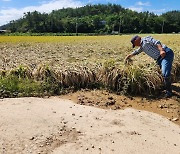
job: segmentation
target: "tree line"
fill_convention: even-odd
[[[173,33],[171,32],[180,33],[180,11],[176,10],[167,12],[161,15],[157,15],[148,11],[139,13],[135,11],[121,7],[121,5],[111,4],[103,5],[105,4],[99,4],[97,5],[87,5],[83,7],[77,8],[66,8],[55,10],[50,13],[41,13],[36,11],[24,13],[24,16],[18,20],[12,21],[8,24],[2,27],[12,32],[33,33],[92,33],[105,34],[105,33],[109,34],[113,32],[120,33]]]

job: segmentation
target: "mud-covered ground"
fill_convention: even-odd
[[[94,153],[99,154],[113,153],[114,154],[124,153],[129,154],[133,152],[135,154],[143,153],[150,154],[157,154],[161,153],[166,154],[172,153],[175,154],[179,154],[180,148],[180,126],[170,121],[165,117],[154,113],[141,110],[137,110],[133,109],[134,105],[132,105],[133,101],[137,104],[138,100],[136,97],[132,99],[121,96],[117,96],[100,91],[94,92],[83,92],[83,97],[81,91],[78,95],[73,94],[73,97],[78,96],[81,105],[66,99],[62,99],[58,97],[44,98],[8,98],[0,100],[0,153],[5,154],[51,154],[70,154],[74,153],[79,154],[90,154]],[[99,106],[107,109],[104,109],[93,107],[95,99],[89,98],[93,93],[93,97],[97,96],[104,100]],[[179,110],[175,106],[175,100],[169,99],[165,104],[172,102],[175,110]],[[89,97],[83,101],[87,100],[91,106],[86,106],[87,103],[82,102],[84,97]],[[156,110],[172,110],[172,108],[159,108]],[[162,99],[151,103],[164,103]],[[148,100],[141,100],[139,97],[139,103],[146,102]],[[115,100],[116,106],[113,105]],[[102,93],[101,97],[98,95]],[[111,110],[106,108],[112,108]]]
[[[140,110],[144,110],[156,113],[164,116],[171,121],[179,125],[180,125],[180,83],[174,83],[172,87],[173,87],[173,92],[174,94],[172,98],[168,98],[168,99],[164,98],[164,94],[162,91],[162,94],[158,96],[146,97],[139,96],[139,97],[128,96],[118,95],[111,93],[108,92],[104,90],[82,90],[75,93],[71,93],[63,96],[61,97],[64,98],[72,100],[77,103],[81,105],[84,105],[97,107],[105,109],[109,109],[116,110],[128,108],[134,108]]]
[[[5,154],[17,154],[21,153],[25,154],[30,153],[37,154],[47,154],[52,153],[56,154],[87,153],[113,153],[117,154],[122,153],[145,153],[149,154],[154,153],[168,153],[179,154],[180,148],[180,83],[173,83],[173,91],[174,95],[172,98],[166,99],[161,95],[155,98],[145,97],[137,97],[118,95],[102,90],[83,90],[61,96],[40,98],[10,98],[0,99],[0,153]]]

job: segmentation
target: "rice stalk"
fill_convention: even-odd
[[[15,69],[11,69],[9,73],[11,75],[17,76],[19,78],[30,78],[28,79],[32,78],[32,70],[27,66],[19,66],[19,67]]]

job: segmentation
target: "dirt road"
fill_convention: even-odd
[[[162,116],[154,113],[127,108],[123,110],[118,110],[102,109],[73,103],[72,101],[62,99],[55,97],[57,98],[24,98],[4,99],[0,100],[0,153],[5,154],[11,154],[20,153],[27,154],[31,153],[36,154],[40,153],[67,154],[84,154],[88,153],[99,154],[120,154],[118,153],[127,154],[131,153],[136,154],[142,153],[145,154],[157,154],[161,153],[165,154],[167,153],[180,154],[180,126],[175,124]]]

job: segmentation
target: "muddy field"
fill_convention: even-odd
[[[83,90],[73,93],[68,93],[70,94],[60,96],[60,98],[63,98],[71,100],[77,103],[77,104],[91,106],[99,108],[114,110],[123,110],[126,108],[132,108],[140,110],[143,110],[156,113],[161,115],[165,117],[169,120],[179,125],[180,125],[180,83],[175,83],[177,84],[173,84],[173,90],[174,96],[170,99],[163,99],[164,95],[163,94],[158,97],[151,97],[153,98],[138,96],[140,97],[130,96],[117,95],[104,90]]]
[[[30,80],[39,80],[47,82],[47,78],[64,88],[75,88],[73,89],[87,88],[104,87],[114,91],[123,91],[123,93],[149,93],[152,91],[157,91],[162,88],[163,82],[159,67],[157,66],[156,62],[143,53],[140,55],[134,57],[132,62],[128,65],[124,65],[124,60],[127,55],[132,52],[130,40],[133,35],[122,35],[118,36],[88,36],[60,37],[44,36],[40,37],[28,36],[0,36],[0,62],[0,68],[1,66],[0,75],[7,76],[12,74],[19,77],[25,77],[30,78]],[[180,39],[179,35],[168,35],[153,35],[154,39],[159,39],[163,43],[172,48],[175,53],[175,58],[172,71],[172,78],[173,82],[178,82],[180,71],[180,62],[179,47]],[[27,95],[31,97],[35,95]]]

